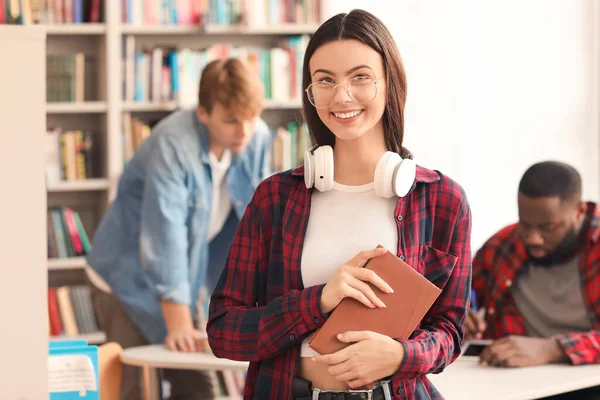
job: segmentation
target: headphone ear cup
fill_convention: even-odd
[[[394,195],[392,184],[397,165],[402,161],[401,157],[395,152],[387,151],[380,159],[376,167],[374,179],[374,189],[376,194],[381,197],[390,198]]]
[[[414,160],[408,159],[403,159],[397,167],[392,181],[393,191],[398,197],[402,197],[406,196],[411,189],[414,183],[416,175],[416,164]]]
[[[333,156],[333,151],[331,147],[326,145],[318,147],[314,152],[314,164],[315,170],[314,181],[314,185],[320,192],[332,190],[333,186],[334,169]]]
[[[315,168],[314,163],[314,155],[312,154],[310,149],[307,149],[304,154],[304,179],[306,188],[309,189],[313,187],[314,183]]]

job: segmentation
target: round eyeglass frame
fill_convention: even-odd
[[[358,102],[359,104],[364,105],[369,104],[374,101],[377,96],[378,92],[378,83],[383,77],[377,79],[366,77],[366,78],[371,80],[375,85],[375,93],[373,97],[370,101],[364,103],[359,101],[352,96],[350,89],[350,82],[351,82],[358,77],[355,77],[343,83],[336,85],[330,84],[334,90],[333,98],[332,102],[328,106],[322,107],[316,106],[311,99],[311,95],[308,93],[311,87],[317,84],[328,83],[326,82],[314,82],[309,85],[305,90],[307,97],[309,101],[315,108],[322,109],[326,109],[330,107],[334,104],[337,91],[338,87],[342,86],[346,86],[346,92],[351,99]]]

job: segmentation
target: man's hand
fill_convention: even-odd
[[[487,328],[487,324],[481,314],[470,309],[469,309],[467,317],[465,332],[465,340],[481,339],[484,333]]]
[[[404,348],[402,344],[387,336],[370,331],[350,331],[337,335],[340,341],[353,344],[335,353],[316,356],[314,361],[330,365],[327,371],[339,381],[345,381],[351,389],[355,389],[391,375],[397,371],[405,355]]]
[[[168,334],[165,340],[165,344],[168,349],[173,351],[192,352],[196,352],[203,351],[206,347],[206,334],[194,328],[190,312],[188,305],[175,303],[162,300],[161,306],[167,327]]]
[[[480,363],[485,363],[492,366],[503,367],[524,367],[548,364],[558,362],[564,362],[569,360],[555,338],[536,338],[521,336],[508,336],[494,342],[484,349],[480,357]]]
[[[172,351],[193,352],[199,352],[205,349],[206,334],[198,330],[186,328],[181,330],[170,332],[165,339],[165,344],[168,349]]]

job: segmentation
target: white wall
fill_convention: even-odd
[[[2,185],[0,200],[0,275],[2,282],[0,293],[1,326],[0,331],[0,400],[37,400],[48,399],[47,378],[48,332],[47,275],[46,196],[44,181],[45,89],[45,31],[39,27],[0,25],[0,53],[6,62],[0,62],[0,121],[2,121],[0,155],[0,181]]]
[[[406,112],[406,145],[416,153],[416,160],[422,165],[440,170],[458,181],[466,190],[473,212],[472,246],[475,251],[496,230],[517,219],[516,194],[519,180],[528,166],[540,160],[555,159],[570,163],[582,173],[585,198],[597,201],[600,197],[600,136],[598,120],[598,103],[600,64],[598,60],[598,4],[593,0],[564,1],[560,0],[514,0],[492,1],[470,0],[411,0],[389,1],[329,0],[327,16],[361,7],[381,18],[393,34],[402,55],[408,75],[408,96]]]

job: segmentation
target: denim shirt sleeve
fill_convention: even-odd
[[[182,304],[191,304],[190,285],[188,274],[188,238],[186,222],[188,207],[188,190],[185,184],[185,171],[179,154],[169,139],[168,135],[160,135],[150,152],[141,210],[140,245],[140,255],[142,267],[147,273],[152,288],[159,299]]]

